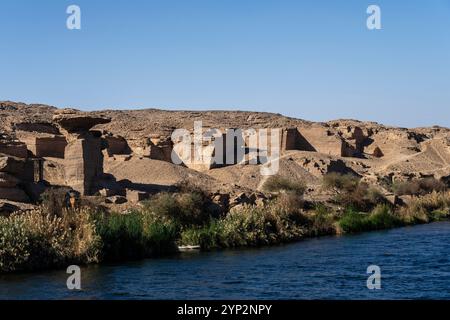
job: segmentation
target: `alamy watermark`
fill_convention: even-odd
[[[66,285],[69,290],[81,290],[81,270],[79,266],[75,265],[70,265],[67,269],[66,273],[71,275],[67,278]]]
[[[177,129],[173,132],[171,137],[174,144],[171,159],[174,164],[192,166],[207,166],[207,167],[238,164],[262,165],[260,171],[261,175],[266,176],[275,175],[279,169],[279,165],[281,138],[281,129],[276,128],[272,129],[228,129],[224,131],[217,129],[203,129],[202,121],[195,121],[193,134],[189,131],[185,129]]]
[[[72,30],[81,30],[81,8],[77,5],[71,5],[67,7],[66,12],[66,13],[70,15],[67,17],[66,24],[67,29]]]
[[[379,266],[375,265],[370,265],[367,269],[367,274],[371,274],[370,275],[367,280],[366,284],[368,289],[371,290],[380,290],[381,288],[381,269]]]
[[[366,19],[366,25],[369,30],[382,30],[381,17],[381,9],[379,5],[372,4],[367,7],[366,13],[370,16]],[[67,17],[66,24],[67,29],[72,30],[81,30],[81,8],[77,5],[73,4],[67,7],[66,12],[69,16]]]
[[[377,5],[369,5],[366,11],[370,16],[367,19],[366,24],[368,29],[371,30],[381,30],[382,27],[381,22],[381,8]]]

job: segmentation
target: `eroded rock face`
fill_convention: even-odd
[[[2,154],[0,154],[0,172],[3,172],[15,175],[19,175],[23,173],[25,169],[25,161],[22,159]]]
[[[0,172],[0,188],[13,188],[17,186],[19,182],[19,179],[9,174],[4,172]]]
[[[153,109],[121,111],[83,112],[71,109],[59,110],[53,107],[0,101],[0,129],[6,134],[0,136],[0,179],[0,188],[21,189],[23,184],[46,180],[52,185],[66,185],[74,188],[84,194],[89,194],[105,188],[102,192],[105,196],[125,195],[125,189],[119,193],[114,186],[102,186],[103,169],[121,179],[128,180],[126,192],[130,202],[139,202],[148,193],[172,186],[183,179],[196,179],[214,187],[221,194],[228,194],[230,189],[237,188],[241,191],[258,190],[259,186],[258,166],[264,161],[264,150],[251,149],[246,137],[238,145],[239,150],[245,149],[245,156],[237,157],[233,163],[222,165],[215,163],[214,157],[224,146],[215,140],[206,143],[201,154],[206,161],[198,165],[188,164],[188,155],[182,150],[175,148],[183,165],[177,166],[170,164],[174,147],[171,137],[173,130],[181,128],[192,132],[194,121],[202,120],[204,128],[219,129],[224,133],[221,139],[226,139],[229,128],[252,129],[256,132],[263,129],[276,129],[281,131],[280,171],[282,176],[304,180],[310,187],[319,184],[323,175],[330,172],[353,173],[375,183],[379,177],[389,177],[393,180],[421,178],[427,175],[450,182],[450,129],[440,127],[409,129],[388,127],[376,123],[351,120],[338,120],[325,123],[310,122],[269,113],[225,111],[166,111]],[[20,198],[20,191],[6,193],[3,189],[3,196]]]
[[[18,138],[25,143],[28,150],[31,152],[32,156],[42,158],[47,157],[60,158],[64,158],[65,147],[67,146],[67,142],[65,137],[61,135],[39,134],[26,134],[28,135],[22,134]]]
[[[27,148],[25,144],[9,136],[4,134],[0,134],[0,154],[4,154],[16,157],[23,158],[27,158],[28,154]]]
[[[57,123],[63,129],[70,133],[79,132],[83,132],[88,131],[97,125],[102,124],[106,124],[112,121],[110,118],[99,116],[93,116],[88,113],[82,112],[76,110],[70,109],[64,109],[55,113],[53,117],[53,121]]]
[[[20,202],[29,202],[30,200],[29,198],[23,190],[19,188],[0,188],[0,199],[6,199],[11,201]]]
[[[334,156],[347,156],[349,152],[345,149],[348,147],[345,141],[337,133],[330,129],[320,125],[315,124],[310,126],[304,127],[300,127],[299,130],[300,134],[302,135],[315,151],[321,153]]]
[[[91,194],[95,186],[96,180],[103,176],[103,157],[102,150],[103,146],[101,138],[94,136],[87,132],[86,134],[78,136],[78,139],[71,140],[65,149],[64,161],[65,177],[65,184],[71,187],[82,194],[87,195]]]

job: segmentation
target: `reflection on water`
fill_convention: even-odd
[[[5,299],[336,299],[439,298],[450,299],[450,246],[448,242],[450,231],[450,222],[432,224],[350,236],[312,239],[289,245],[258,249],[233,250],[205,253],[185,253],[171,257],[115,264],[89,266],[82,269],[82,291],[74,292],[66,288],[67,275],[64,270],[37,273],[0,276],[0,298]],[[367,290],[367,267],[373,264],[380,266],[382,274],[382,289],[375,291]]]

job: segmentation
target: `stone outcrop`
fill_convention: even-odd
[[[27,148],[25,144],[4,134],[0,134],[0,154],[4,154],[20,158],[27,158],[28,154]]]
[[[57,123],[63,129],[70,133],[79,132],[84,132],[88,131],[95,126],[101,124],[105,124],[111,122],[112,119],[101,116],[93,116],[88,113],[80,112],[76,110],[72,109],[64,109],[55,113],[53,117],[53,121]]]
[[[0,172],[0,188],[12,188],[16,187],[19,183],[19,179],[5,172]]]
[[[25,191],[19,188],[1,188],[0,186],[0,199],[6,199],[11,201],[20,202],[29,202],[30,200]]]
[[[329,155],[336,156],[347,156],[354,153],[352,151],[344,139],[331,129],[320,125],[316,124],[305,127],[298,127],[299,132],[306,140],[313,150],[317,152]]]
[[[119,155],[130,154],[131,150],[127,142],[124,138],[119,136],[115,136],[111,134],[107,134],[104,138],[106,140],[107,146],[106,150],[109,157],[110,156],[111,157],[115,155]]]
[[[88,114],[69,109],[70,110],[63,110],[54,115],[53,119],[58,125],[65,136],[67,143],[64,150],[64,169],[65,185],[69,186],[83,195],[88,195],[95,191],[97,180],[101,179],[103,175],[103,155],[102,150],[107,147],[107,143],[103,140],[99,131],[95,131],[89,130],[96,125],[107,123],[111,121],[110,119],[98,116],[93,118]]]
[[[102,143],[101,138],[94,136],[88,132],[82,135],[78,135],[75,139],[71,140],[65,149],[64,161],[65,179],[65,184],[84,195],[89,195],[95,189],[96,180],[102,177],[103,173],[103,164]]]
[[[18,158],[14,157],[8,155],[0,154],[0,199],[4,199],[17,202],[29,202],[30,200],[26,193],[19,185],[22,181],[21,182],[21,178],[26,178],[26,163],[25,159]]]
[[[61,135],[39,134],[33,135],[21,135],[20,140],[24,142],[26,146],[33,156],[41,158],[45,157],[64,158],[65,149],[67,145],[67,142],[65,137]]]
[[[363,180],[382,185],[382,180],[399,181],[431,176],[450,184],[450,129],[438,127],[409,129],[388,127],[376,123],[351,120],[338,120],[325,123],[311,122],[270,113],[227,111],[166,111],[153,109],[120,111],[82,112],[72,109],[57,110],[55,107],[8,102],[0,102],[1,115],[0,120],[0,196],[24,201],[35,200],[43,188],[50,185],[71,187],[84,195],[100,194],[104,197],[126,197],[130,204],[141,201],[155,191],[168,190],[178,182],[188,179],[200,181],[219,194],[229,194],[230,189],[238,189],[242,192],[259,189],[263,180],[259,173],[260,165],[267,161],[271,147],[272,130],[280,130],[280,170],[282,176],[303,180],[314,189],[324,174],[331,172],[350,173],[361,176]],[[196,156],[193,142],[185,150],[170,139],[174,129],[186,129],[193,139],[194,122],[202,120],[204,130],[216,128],[222,133],[205,137],[202,148]],[[260,141],[259,134],[265,130],[269,133],[267,146]],[[173,150],[182,164],[178,166],[171,164]],[[232,199],[231,204],[239,203],[245,205],[243,198]],[[122,198],[111,198],[112,202],[122,202]],[[238,133],[233,128],[243,129],[243,135]],[[234,143],[234,148],[226,148],[229,143]],[[104,170],[114,177],[105,177]],[[256,139],[258,145],[251,144]],[[197,156],[201,162],[194,161]]]

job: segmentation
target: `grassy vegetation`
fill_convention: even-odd
[[[344,175],[337,173],[331,173],[324,176],[323,181],[323,187],[327,190],[332,190],[335,194],[333,201],[343,207],[359,211],[369,211],[379,204],[387,202],[382,194],[374,187],[369,186],[367,183],[361,182],[359,177],[349,174]]]
[[[267,179],[264,185],[264,190],[268,192],[288,192],[296,194],[301,196],[305,193],[306,189],[306,185],[302,181],[298,181],[278,176],[272,176]]]
[[[67,209],[64,204],[55,201],[56,192],[48,193],[40,209],[0,218],[0,272],[24,271],[57,267],[75,263],[82,264],[106,261],[142,258],[175,251],[177,245],[200,245],[203,250],[249,246],[263,246],[289,242],[312,236],[369,231],[440,220],[450,218],[450,193],[440,188],[438,184],[429,182],[420,184],[423,195],[416,197],[406,206],[398,207],[388,204],[378,190],[360,181],[358,177],[333,174],[324,177],[324,187],[336,193],[331,203],[304,206],[303,194],[305,189],[302,183],[290,182],[278,177],[271,178],[266,185],[272,194],[271,200],[262,206],[242,205],[233,208],[226,214],[219,213],[206,194],[197,189],[181,190],[175,193],[161,193],[154,196],[139,209],[126,214],[108,213],[89,206],[79,209]],[[423,190],[433,190],[427,193]]]
[[[98,262],[101,249],[101,240],[95,231],[95,226],[91,219],[90,212],[81,209],[76,213],[64,210],[59,218],[42,210],[35,210],[22,214],[17,214],[7,217],[0,217],[0,272],[24,271],[56,267],[71,263],[87,263]]]
[[[372,212],[368,213],[362,213],[349,209],[342,217],[339,221],[339,225],[344,232],[349,233],[377,230],[387,229],[405,225],[405,221],[401,220],[403,219],[393,212],[389,206],[385,205],[378,205]]]
[[[146,213],[135,211],[125,215],[115,214],[103,214],[98,216],[96,222],[96,230],[101,239],[103,244],[102,251],[102,259],[109,260],[137,259],[167,252],[174,249],[173,244],[176,238],[177,232],[177,226],[169,221],[161,221],[155,220]]]
[[[446,191],[447,187],[445,183],[434,178],[426,178],[422,179],[409,181],[397,182],[392,185],[392,189],[396,195],[400,196],[405,195],[412,195],[416,196],[428,194],[432,192],[442,192]]]

